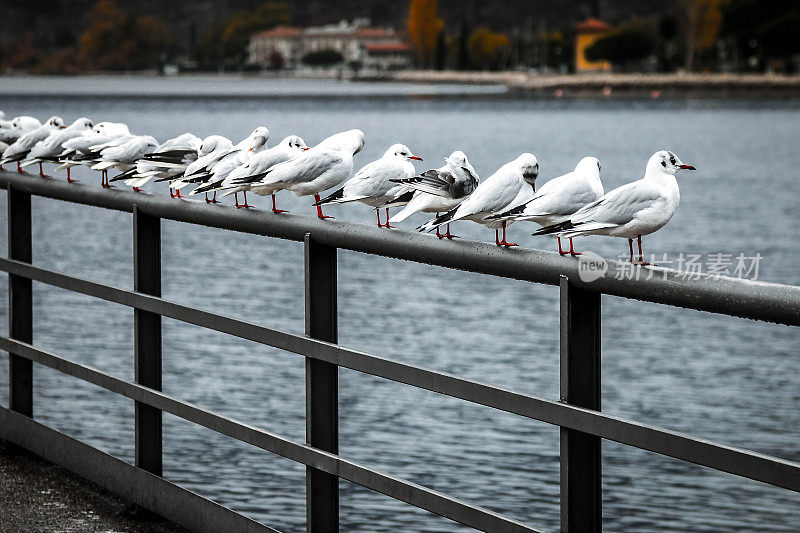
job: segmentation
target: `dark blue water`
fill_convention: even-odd
[[[483,178],[525,150],[540,158],[542,182],[571,169],[586,154],[600,157],[606,190],[639,177],[650,154],[667,147],[700,170],[680,179],[682,202],[673,221],[645,241],[645,252],[672,260],[683,254],[760,254],[759,279],[800,285],[798,230],[800,108],[791,102],[693,101],[539,101],[506,97],[373,96],[381,89],[370,88],[370,93],[323,98],[164,98],[0,97],[0,108],[8,114],[62,115],[68,121],[80,116],[127,122],[133,131],[165,139],[186,131],[242,138],[258,125],[268,125],[275,140],[294,132],[313,144],[333,132],[355,127],[365,130],[367,143],[356,164],[371,162],[393,142],[404,142],[432,168],[454,149],[464,149]],[[603,410],[611,413],[800,462],[798,330],[792,328],[603,297]],[[339,341],[344,345],[543,397],[558,398],[558,289],[345,252],[339,252]],[[346,457],[539,526],[558,529],[558,428],[343,369],[340,373],[341,454]],[[800,495],[610,442],[603,442],[604,520],[607,531],[797,531],[800,527]],[[162,223],[164,297],[298,333],[303,331],[303,249],[299,244],[168,222]],[[304,365],[302,357],[164,319],[164,388],[168,393],[299,441],[304,439]],[[283,531],[301,531],[304,526],[304,467],[165,415],[165,477]],[[34,199],[34,263],[122,287],[132,287],[130,215]],[[129,309],[34,283],[35,344],[132,380],[132,313]],[[39,420],[129,461],[133,460],[133,403],[39,366],[35,371],[35,416]],[[341,510],[343,531],[461,531],[461,526],[343,481]],[[578,244],[612,259],[628,251],[623,239],[587,238]],[[533,226],[515,224],[509,235],[523,246],[553,248],[551,240],[529,236]],[[363,205],[330,208],[336,218],[373,223],[374,212]],[[464,237],[490,241],[494,233],[467,222],[453,227]],[[312,214],[308,201],[283,193],[281,207]],[[7,365],[0,365],[0,400],[7,406]],[[7,299],[1,298],[0,321],[7,322]],[[402,226],[410,230],[425,218],[419,215]],[[83,172],[83,182],[99,182],[99,177]],[[6,219],[6,202],[0,200],[0,219]]]

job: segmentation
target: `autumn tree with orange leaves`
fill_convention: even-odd
[[[436,16],[437,4],[436,0],[412,0],[409,10],[408,31],[416,50],[418,58],[422,66],[428,67],[432,65],[435,57],[438,36],[443,31],[444,21]]]

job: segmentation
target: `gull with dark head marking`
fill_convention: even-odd
[[[531,221],[543,226],[547,226],[563,222],[582,207],[600,198],[604,192],[602,183],[600,179],[600,161],[594,157],[584,157],[572,172],[555,178],[544,184],[535,194],[531,200],[515,208],[487,217],[491,219],[495,219],[519,221]],[[573,249],[573,243],[570,237],[570,251],[562,250],[560,236],[558,242],[559,254],[580,255]]]
[[[607,193],[597,200],[583,207],[563,222],[541,228],[532,235],[556,234],[562,237],[572,237],[584,235],[602,235],[628,238],[631,263],[643,265],[649,264],[643,260],[641,237],[653,233],[665,225],[676,212],[680,198],[679,188],[675,175],[682,170],[696,170],[693,166],[683,163],[672,151],[662,150],[654,154],[648,161],[644,177],[637,181],[626,184]],[[633,239],[638,240],[639,254],[638,260],[634,260]]]
[[[0,141],[10,145],[16,141],[22,136],[38,128],[42,125],[40,121],[34,117],[28,116],[18,116],[8,121],[3,120],[0,126]]]
[[[414,155],[408,147],[402,144],[393,144],[384,154],[381,158],[368,164],[363,167],[339,189],[325,198],[315,203],[315,205],[337,204],[358,201],[376,209],[377,227],[393,228],[389,222],[389,208],[386,206],[386,225],[382,224],[380,218],[380,209],[388,202],[394,199],[408,187],[397,181],[414,177],[415,169],[412,160],[422,161],[420,157]]]
[[[437,169],[428,170],[416,176],[399,180],[391,180],[408,187],[394,199],[385,205],[389,206],[405,205],[404,209],[394,215],[388,222],[399,222],[417,212],[436,213],[437,218],[440,212],[450,211],[466,199],[479,185],[479,176],[463,151],[457,150],[445,159],[445,165]],[[449,223],[445,233],[441,234],[437,225],[436,232],[438,238],[456,238],[450,232]]]
[[[535,190],[534,186],[539,170],[538,160],[533,154],[523,153],[516,159],[503,165],[493,174],[478,186],[472,194],[454,209],[420,226],[419,231],[428,231],[444,224],[463,219],[470,220],[496,230],[496,245],[501,246],[517,246],[506,241],[506,227],[511,221],[503,219],[489,219],[491,215],[503,212],[523,204],[532,198]],[[500,240],[498,231],[502,228],[504,237]]]

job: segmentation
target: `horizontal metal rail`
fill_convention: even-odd
[[[121,379],[99,370],[70,360],[6,337],[0,337],[0,349],[69,375],[144,404],[294,461],[310,466],[399,500],[482,531],[535,532],[539,530],[491,511],[458,500],[431,489],[373,470],[335,454],[329,453],[210,411],[139,384]]]
[[[4,172],[0,176],[0,184],[34,195],[132,213],[134,206],[143,214],[176,221],[303,242],[306,233],[311,233],[316,243],[344,249],[480,273],[559,286],[561,276],[567,276],[575,286],[594,292],[746,318],[800,326],[800,287],[701,274],[688,277],[675,270],[653,267],[654,275],[649,279],[615,279],[617,262],[609,261],[609,268],[603,277],[588,283],[581,281],[578,274],[578,262],[573,258],[542,250],[518,249],[502,249],[492,244],[469,241],[440,240],[424,234],[401,231],[389,231],[361,224],[320,220],[316,217],[247,210],[186,200],[178,201],[165,196],[119,190],[108,190],[98,187]]]
[[[632,421],[604,413],[534,396],[519,393],[348,348],[171,302],[163,299],[61,274],[20,262],[0,257],[0,270],[25,278],[171,318],[354,370],[562,427],[579,431],[678,459],[800,492],[800,464],[770,456],[697,438],[674,431]],[[1,336],[0,349],[6,350],[21,343]]]
[[[279,533],[275,529],[268,527],[184,488],[46,426],[12,410],[0,407],[0,426],[4,438],[105,488],[142,507],[181,524],[198,533],[217,533],[221,531],[234,531],[242,533]]]

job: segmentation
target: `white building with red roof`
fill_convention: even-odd
[[[255,33],[250,38],[248,63],[269,68],[280,66],[291,69],[303,68],[302,58],[307,53],[325,50],[334,50],[341,54],[347,64],[369,70],[398,70],[412,67],[413,50],[401,34],[390,28],[369,27],[369,19],[358,19],[350,23],[345,21],[332,25],[304,28],[281,26]]]

